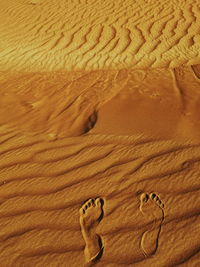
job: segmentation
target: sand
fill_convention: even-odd
[[[200,17],[200,3],[196,1],[157,1],[153,0],[131,1],[117,1],[11,0],[1,0],[0,7],[0,266],[5,267],[77,267],[81,266],[114,267],[134,266],[143,267],[172,267],[177,266],[196,267],[200,266],[199,250],[200,246],[200,197],[199,193],[200,179],[200,37],[199,33]]]
[[[1,0],[0,19],[0,48],[1,52],[0,59],[0,68],[6,70],[11,69],[29,71],[82,70],[82,69],[91,70],[106,68],[117,69],[127,67],[142,68],[157,67],[177,67],[182,64],[193,65],[200,63],[200,37],[199,33],[200,15],[200,8],[198,0],[115,0],[47,0]]]

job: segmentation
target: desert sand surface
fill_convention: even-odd
[[[0,48],[1,52],[0,59],[0,68],[6,70],[10,69],[27,71],[72,70],[82,69],[93,70],[101,68],[112,68],[117,69],[127,67],[141,68],[154,67],[177,67],[181,64],[194,65],[200,63],[200,38],[199,34],[200,16],[199,0],[112,0],[7,0],[1,0],[0,19]]]
[[[200,114],[200,4],[199,0],[179,1],[133,0],[122,1],[16,0],[1,0],[0,7],[0,267],[82,267],[86,266],[109,267],[172,267],[177,266],[196,267],[200,266]]]

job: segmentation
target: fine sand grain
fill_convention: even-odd
[[[123,266],[137,264],[133,266],[175,266],[186,262],[198,262],[199,241],[200,225],[199,215],[200,209],[199,200],[200,146],[189,143],[180,143],[172,141],[158,141],[137,137],[124,137],[96,135],[88,135],[83,137],[65,138],[53,141],[44,136],[24,136],[2,128],[1,133],[1,157],[0,170],[1,184],[0,188],[1,204],[0,214],[1,232],[1,252],[2,266],[84,266],[84,249],[85,245],[81,230],[79,210],[87,199],[104,199],[103,216],[100,221],[95,227],[95,232],[101,239],[102,245],[97,246],[97,254],[103,247],[103,252],[96,266]],[[102,212],[97,213],[94,218],[94,211],[90,212],[93,219],[97,221]],[[160,198],[152,199],[152,192],[158,194]],[[96,252],[86,257],[87,260],[96,256]],[[87,213],[96,207],[88,206]]]
[[[143,0],[139,1],[69,0],[1,0],[0,5],[0,267],[133,267],[200,267],[200,261],[200,132],[200,4],[198,0]]]
[[[198,111],[199,95],[199,81],[191,68],[184,67],[171,70],[164,69],[133,72],[127,70],[115,71],[97,71],[89,73],[75,73],[67,80],[67,73],[1,73],[2,102],[1,109],[0,148],[0,196],[1,252],[2,266],[83,266],[92,262],[99,266],[175,266],[183,263],[190,266],[198,266],[198,259],[200,226],[200,199],[199,194],[200,156]],[[177,73],[183,77],[181,91],[179,81]],[[188,84],[193,95],[189,94]],[[101,85],[102,92],[97,93]]]
[[[200,20],[200,4],[198,0],[92,0],[1,0],[0,17],[0,68],[4,69],[40,71],[65,70],[88,70],[131,67],[135,68],[162,67],[177,67],[183,64],[193,65],[200,63],[200,34],[199,30]]]

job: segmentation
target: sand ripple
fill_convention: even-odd
[[[199,2],[194,0],[186,1],[181,0],[177,1],[169,0],[161,1],[155,0],[147,1],[117,0],[113,2],[100,0],[91,1],[41,0],[1,0],[0,21],[0,63],[1,69],[28,70],[36,71],[88,69],[117,68],[132,67],[136,68],[157,67],[177,67],[181,64],[200,64],[199,30],[200,18],[200,9]]]
[[[83,266],[84,258],[83,252],[84,244],[81,236],[78,210],[86,199],[102,196],[106,201],[105,216],[99,230],[104,240],[106,248],[99,266],[120,266],[120,264],[132,264],[136,261],[133,251],[138,248],[138,240],[145,226],[143,220],[139,221],[135,219],[138,212],[139,201],[138,197],[141,192],[152,191],[158,192],[165,201],[165,217],[159,241],[159,248],[155,256],[139,263],[145,266],[154,266],[159,262],[160,266],[173,266],[195,259],[199,244],[199,216],[200,208],[199,204],[200,146],[169,141],[157,141],[131,137],[120,137],[96,135],[77,137],[75,142],[73,138],[65,138],[53,142],[46,140],[44,136],[30,137],[19,135],[2,127],[0,138],[1,148],[0,159],[0,200],[1,248],[0,253],[3,260],[3,266],[42,266],[48,263],[52,266],[68,263],[68,266]],[[167,257],[163,256],[167,250]]]

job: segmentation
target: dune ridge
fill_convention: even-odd
[[[198,142],[200,135],[200,124],[198,119],[199,115],[200,94],[199,65],[183,66],[173,69],[166,69],[130,70],[132,69],[112,70],[81,71],[71,72],[37,72],[33,73],[23,72],[0,72],[0,83],[2,96],[0,100],[0,125],[5,125],[16,128],[23,133],[48,134],[48,138],[55,139],[65,137],[72,137],[83,135],[89,132],[95,134],[112,134],[121,135],[138,134],[142,133],[153,138],[180,138]]]

